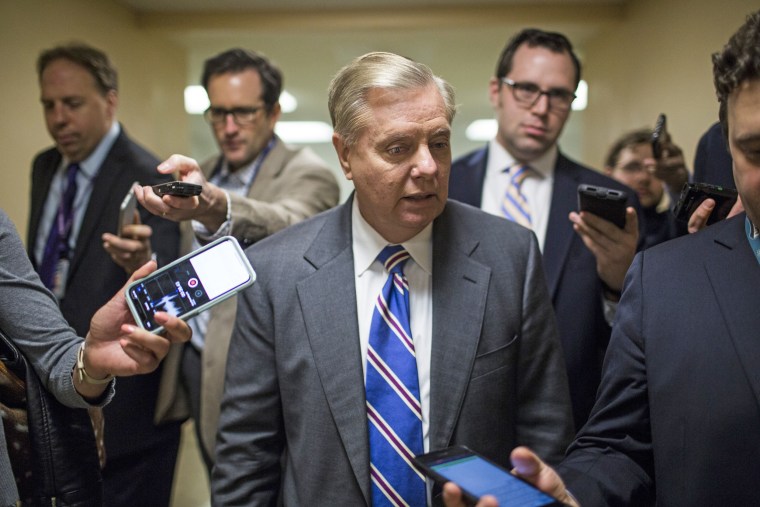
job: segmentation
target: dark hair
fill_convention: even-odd
[[[37,73],[40,80],[46,67],[55,60],[65,59],[82,67],[92,75],[99,90],[104,96],[111,90],[118,91],[118,78],[117,71],[104,52],[83,43],[71,43],[66,45],[57,46],[42,52],[37,59]]]
[[[581,67],[580,62],[573,50],[572,43],[563,35],[556,32],[548,32],[538,29],[531,28],[523,30],[511,38],[501,53],[497,63],[495,78],[503,78],[511,71],[514,55],[521,45],[526,44],[530,47],[541,47],[549,50],[555,53],[566,53],[570,56],[576,72],[575,81],[576,89],[581,78]]]
[[[205,61],[201,82],[204,88],[208,92],[208,83],[212,76],[228,73],[238,73],[250,69],[254,70],[259,74],[263,88],[262,97],[268,111],[271,111],[273,107],[279,100],[283,84],[283,78],[280,69],[263,55],[249,50],[234,48],[221,53]]]
[[[651,130],[645,129],[640,129],[626,134],[619,138],[611,147],[605,159],[605,167],[613,168],[617,165],[620,154],[624,149],[641,144],[647,144],[651,142]]]
[[[728,97],[742,82],[760,77],[760,10],[747,16],[746,21],[730,39],[721,51],[712,55],[714,83],[719,104],[719,117],[724,137],[728,139],[727,108]]]

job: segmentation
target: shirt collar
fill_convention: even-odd
[[[79,162],[79,172],[91,181],[97,174],[121,131],[120,125],[117,121],[113,121],[110,128],[90,155],[85,159]],[[71,162],[64,158],[62,162],[63,168],[67,167]]]
[[[517,162],[513,156],[495,139],[491,139],[488,146],[489,152],[487,170],[489,172],[502,172],[507,168],[514,166]],[[529,162],[530,167],[538,174],[545,178],[552,177],[558,155],[558,149],[556,143],[545,153],[536,159]]]
[[[356,196],[354,196],[352,207],[352,244],[354,256],[355,273],[360,276],[369,269],[383,248],[389,244],[363,217],[359,210]],[[400,244],[408,251],[414,262],[418,265],[428,274],[432,274],[432,222],[412,238]]]

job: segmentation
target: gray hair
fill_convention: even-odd
[[[328,106],[334,131],[342,137],[347,146],[355,144],[361,131],[366,127],[370,117],[369,107],[367,97],[370,90],[379,88],[409,90],[423,88],[432,84],[436,86],[445,104],[447,121],[452,123],[456,110],[454,88],[441,78],[434,75],[428,66],[392,53],[382,52],[372,52],[359,57],[340,70],[333,79],[328,90]]]

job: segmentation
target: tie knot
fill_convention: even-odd
[[[69,184],[73,181],[75,180],[77,173],[79,169],[79,164],[77,163],[72,163],[68,165],[66,175],[67,181]]]
[[[387,245],[380,253],[377,258],[383,264],[386,271],[390,273],[403,273],[403,267],[410,256],[403,246],[399,245]]]
[[[533,173],[533,169],[529,165],[523,164],[514,166],[510,169],[511,175],[511,180],[513,184],[519,187],[525,179]]]

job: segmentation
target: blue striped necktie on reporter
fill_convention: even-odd
[[[526,177],[530,176],[533,170],[529,165],[516,165],[510,168],[510,181],[502,201],[502,212],[506,218],[526,227],[531,228],[531,213],[529,204],[522,190],[522,184]]]
[[[424,506],[426,502],[426,483],[424,477],[413,464],[412,457],[423,452],[422,418],[416,358],[410,326],[409,309],[409,287],[403,272],[404,265],[409,258],[409,254],[401,245],[385,246],[378,256],[389,275],[376,302],[371,324],[366,369],[366,397],[369,432],[370,456],[370,471],[372,486],[372,507],[387,506]]]

